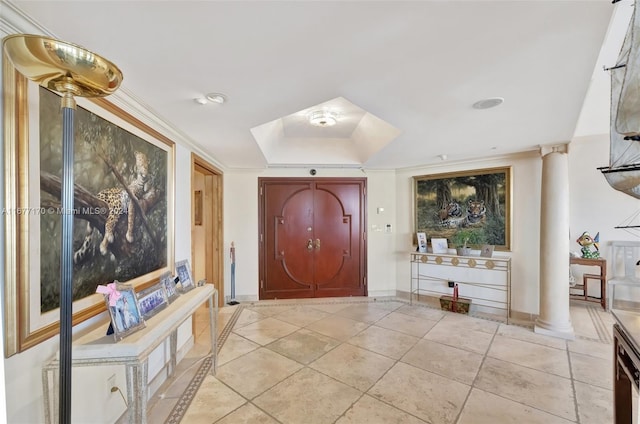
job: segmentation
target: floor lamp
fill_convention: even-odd
[[[6,56],[18,72],[37,83],[62,95],[61,105],[63,118],[62,151],[62,187],[61,192],[62,224],[60,290],[60,322],[59,423],[66,424],[71,422],[72,326],[73,234],[74,182],[73,166],[74,150],[74,119],[76,104],[74,96],[87,97],[104,97],[116,91],[122,80],[122,73],[115,65],[103,58],[77,45],[37,35],[18,34],[5,37],[3,43]]]

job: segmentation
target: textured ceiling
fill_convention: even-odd
[[[135,98],[164,124],[226,168],[253,168],[302,164],[360,166],[368,168],[391,169],[441,162],[441,154],[454,161],[536,149],[539,146],[572,140],[593,77],[606,63],[597,62],[614,10],[630,6],[626,0],[616,4],[601,0],[549,1],[474,1],[240,1],[11,1],[11,5],[30,16],[52,36],[87,47],[117,64],[125,74],[121,90]],[[334,101],[349,105],[340,123],[331,129],[306,126],[304,114],[315,107]],[[211,92],[225,93],[229,100],[224,104],[197,105],[192,99]],[[495,109],[477,110],[470,106],[482,98],[501,96],[506,101]],[[590,114],[608,116],[608,97],[591,103]],[[588,131],[606,133],[607,127],[594,126]],[[0,5],[0,14],[9,9],[6,2]]]

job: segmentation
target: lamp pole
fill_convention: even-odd
[[[14,34],[4,38],[3,43],[5,54],[16,70],[31,80],[62,95],[61,105],[63,118],[62,153],[62,184],[61,191],[62,225],[60,279],[60,334],[59,387],[59,423],[64,424],[71,424],[72,329],[73,255],[74,176],[73,171],[74,147],[74,120],[76,105],[74,96],[87,97],[104,97],[116,91],[122,80],[122,73],[115,65],[99,56],[77,45],[38,35]]]

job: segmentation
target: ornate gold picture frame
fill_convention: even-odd
[[[495,245],[496,250],[509,251],[511,247],[511,167],[500,167],[439,174],[414,176],[415,232],[425,232],[432,238],[446,238],[449,242],[449,247],[462,247],[465,243],[468,247],[479,248],[485,244]]]
[[[116,279],[130,284],[138,291],[158,281],[162,273],[170,270],[174,263],[174,179],[175,145],[172,141],[104,99],[79,99],[75,125],[74,281],[73,326],[105,310],[105,305],[101,295],[95,294],[96,286]],[[56,123],[61,119],[50,105],[57,103],[47,96],[58,96],[23,78],[5,58],[3,62],[3,83],[5,176],[5,207],[3,211],[6,231],[5,258],[5,356],[10,356],[36,345],[59,333],[59,310],[56,303],[59,278],[55,271],[55,253],[59,248],[59,237],[55,238],[58,183],[55,176],[56,160]],[[125,185],[136,197],[135,205],[125,194]],[[117,211],[115,198],[121,195],[123,211]],[[108,230],[106,222],[114,220],[115,224]],[[142,250],[147,253],[144,261],[140,262]],[[132,225],[127,222],[133,214]]]

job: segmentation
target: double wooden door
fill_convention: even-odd
[[[309,178],[303,179],[259,178],[260,245],[259,249],[260,299],[323,297],[363,296],[367,295],[366,280],[365,200],[366,178]]]

